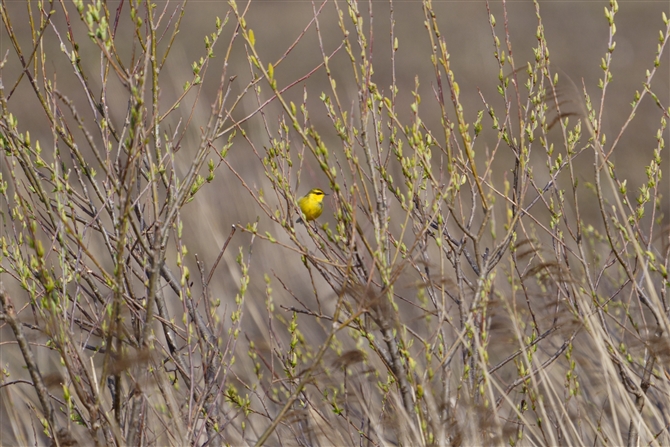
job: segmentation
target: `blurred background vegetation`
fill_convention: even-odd
[[[668,182],[659,174],[668,164],[663,145],[670,92],[665,2],[450,2],[343,1],[187,2],[2,2],[2,232],[2,293],[0,428],[2,445],[334,445],[637,444],[668,444],[667,352]],[[323,214],[314,225],[297,224],[296,199],[315,186],[329,193]]]

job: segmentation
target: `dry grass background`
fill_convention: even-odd
[[[381,124],[377,149],[391,160],[387,171],[408,198],[407,176],[391,150],[389,124],[399,132],[416,121],[411,107],[419,94],[420,132],[464,155],[458,124],[445,139],[424,1],[364,2],[251,1],[241,23],[228,2],[185,2],[178,35],[169,43],[182,3],[154,1],[156,21],[161,14],[157,55],[171,48],[157,79],[161,115],[184,93],[184,83],[193,79],[192,63],[205,56],[204,36],[215,31],[215,18],[229,16],[202,79],[159,124],[167,181],[148,181],[155,143],[150,86],[145,88],[144,103],[119,80],[72,3],[2,2],[3,120],[2,182],[9,182],[3,201],[2,286],[18,312],[19,330],[11,328],[7,302],[3,304],[0,361],[6,373],[0,392],[1,445],[225,445],[257,444],[268,433],[267,445],[573,445],[668,444],[667,309],[668,281],[660,266],[668,267],[668,181],[661,179],[644,216],[635,243],[624,241],[625,227],[613,227],[614,242],[606,240],[602,211],[616,215],[616,190],[602,176],[603,204],[594,193],[600,148],[606,152],[625,125],[610,160],[634,203],[658,144],[657,133],[666,112],[647,96],[627,125],[635,90],[642,91],[646,70],[652,70],[667,2],[620,2],[616,20],[616,49],[608,69],[613,75],[597,135],[608,135],[604,146],[591,142],[582,86],[600,112],[599,80],[611,30],[602,11],[610,2],[538,2],[553,73],[558,73],[563,112],[557,112],[550,94],[542,95],[548,120],[569,117],[568,125],[546,129],[546,139],[565,155],[564,135],[582,120],[581,153],[572,160],[573,178],[565,166],[542,203],[521,214],[504,182],[530,174],[541,187],[551,179],[538,128],[527,171],[515,167],[514,149],[499,140],[482,100],[506,117],[486,2],[436,2],[430,4],[447,49],[471,137],[479,111],[483,111],[482,130],[475,143],[476,163],[492,202],[487,216],[468,163],[457,163],[467,187],[434,203],[437,191],[452,181],[447,153],[434,146],[430,165],[434,175],[413,199],[419,211],[409,212],[387,191],[388,228],[376,234],[379,209],[364,206],[364,184],[376,204],[362,143],[352,145],[364,168],[352,170],[320,94],[332,95],[321,52],[336,52],[328,61],[349,131],[362,130],[360,100],[368,93]],[[80,243],[59,244],[47,219],[46,207],[27,186],[32,168],[15,164],[39,139],[47,164],[57,160],[79,194],[72,154],[41,105],[12,44],[12,32],[27,57],[37,36],[28,23],[53,10],[36,54],[28,69],[44,93],[43,73],[63,96],[54,95],[64,122],[116,206],[130,196],[142,206],[84,217],[91,226]],[[536,3],[490,2],[503,52],[508,37],[520,81],[520,103],[526,105],[527,62],[550,89],[532,50],[538,46]],[[135,30],[130,12],[135,2],[106,2],[112,23],[119,10],[115,49],[124,65],[152,77],[136,36],[146,36],[146,3],[136,3],[144,24]],[[124,131],[112,150],[120,162],[105,175],[62,96],[70,100],[99,149],[104,131],[81,86],[85,83],[96,99],[104,96],[111,124]],[[206,162],[197,171],[206,178],[211,158],[215,174],[178,212],[167,228],[164,248],[152,244],[157,222],[165,223],[167,204],[199,153]],[[358,8],[377,92],[390,99],[395,84],[394,122],[368,82],[356,82],[335,7],[342,9],[358,71],[362,60],[348,8]],[[317,229],[282,224],[282,219],[298,217],[292,199],[317,186],[331,192]],[[283,142],[291,143],[290,195],[267,177],[284,178],[259,160]],[[49,392],[52,417],[37,398],[35,378],[17,344],[17,330],[25,335]],[[93,223],[98,222],[116,237],[124,233],[112,215],[135,222],[120,263]],[[309,110],[309,122],[275,101],[259,106],[272,95],[266,68],[280,59],[273,76],[280,90],[300,79],[280,96]],[[666,48],[651,87],[663,108],[670,102],[670,73]],[[177,351],[167,345],[168,323],[145,312],[150,294],[165,302],[177,335]],[[226,133],[213,137],[207,127],[220,90],[231,92],[222,109]],[[502,261],[485,274],[470,265],[486,266],[516,212],[518,226],[504,245]],[[150,290],[152,250],[161,250],[176,282],[154,273],[158,291]],[[77,43],[85,81],[77,77],[58,37],[67,44],[68,25]],[[46,167],[38,180],[52,199],[60,195],[67,213],[81,211],[68,193],[55,191]],[[448,202],[466,217],[481,234],[470,238],[449,219]],[[550,200],[556,200],[564,192],[563,215],[549,231]],[[452,123],[457,120],[443,68],[439,69],[447,112]],[[510,133],[518,138],[518,103],[510,86]],[[402,139],[406,158],[419,153],[409,127]],[[64,262],[94,282],[64,277]],[[147,108],[140,123],[129,120],[131,107]],[[266,76],[250,59],[252,41]],[[144,142],[128,136],[135,127],[147,133]],[[51,272],[59,286],[50,291],[44,271]],[[392,52],[390,11],[399,48]],[[316,149],[320,138],[330,153],[328,160]],[[568,232],[582,225],[583,236],[576,241]],[[112,287],[100,277],[103,270],[118,282]],[[136,179],[132,189],[113,188],[129,179]],[[404,242],[411,252],[397,254],[396,241]],[[61,289],[55,308],[44,301]],[[469,259],[454,241],[465,238]],[[537,195],[530,190],[521,205],[528,206]],[[180,356],[188,369],[179,372],[174,359]],[[232,142],[224,160],[215,153]],[[661,151],[660,169],[668,169],[667,156]],[[336,168],[338,189],[326,171]],[[46,254],[29,241],[42,239]],[[286,154],[275,160],[288,171]],[[346,204],[356,205],[353,222]],[[485,165],[498,145],[490,170]],[[504,80],[514,78],[507,63]],[[328,237],[327,229],[348,240]],[[94,180],[81,175],[89,190]],[[10,112],[19,125],[12,130]]]

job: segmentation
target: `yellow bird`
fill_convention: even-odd
[[[326,194],[320,189],[314,188],[309,191],[306,195],[298,199],[298,204],[305,218],[305,220],[310,221],[317,219],[322,214],[323,208],[323,200]],[[303,218],[299,218],[296,222],[303,222]]]

